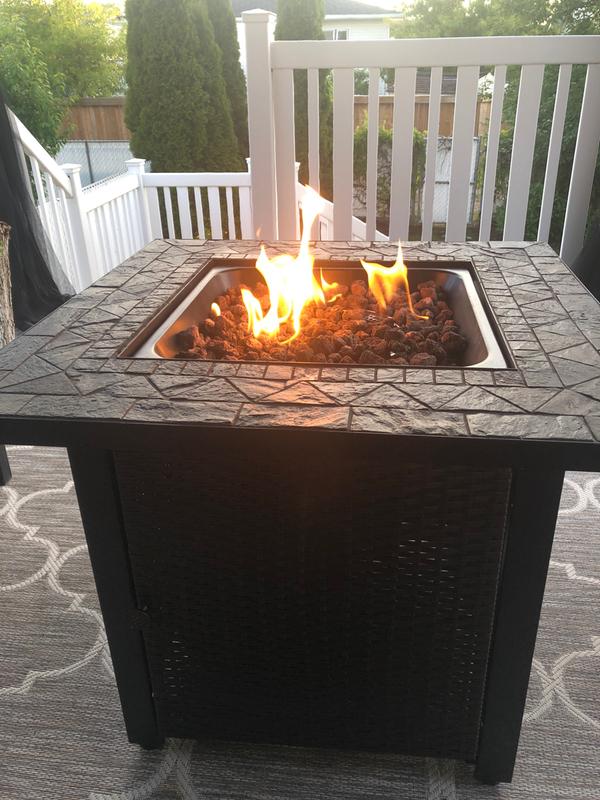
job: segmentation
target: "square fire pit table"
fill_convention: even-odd
[[[201,288],[249,271],[258,254],[257,242],[155,241],[0,351],[0,443],[67,446],[106,628],[129,739],[146,747],[158,747],[166,736],[223,739],[396,752],[460,759],[476,764],[476,776],[488,783],[511,780],[565,469],[600,470],[600,306],[547,245],[536,243],[411,243],[404,248],[410,283],[429,270],[447,280],[447,295],[471,343],[458,368],[425,368],[187,360],[178,358],[169,336],[210,297]],[[393,261],[396,245],[322,241],[313,247],[314,256],[341,272],[358,261]],[[269,252],[295,252],[297,242],[267,244]]]

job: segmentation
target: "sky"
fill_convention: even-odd
[[[398,0],[361,0],[364,4],[372,5],[384,8],[389,8],[390,10],[394,10],[398,7],[406,4]]]
[[[393,10],[401,6],[406,4],[406,0],[361,0],[363,3]],[[119,5],[120,7],[124,6],[124,0],[100,0],[100,2]],[[85,2],[96,2],[99,0],[85,0]]]
[[[360,1],[366,4],[389,9],[393,11],[407,4],[411,0],[362,0]],[[99,2],[111,5],[116,5],[120,8],[124,10],[125,0],[84,0],[84,2]],[[260,0],[257,0],[257,7],[260,7]]]

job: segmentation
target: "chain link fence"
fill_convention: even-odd
[[[66,142],[59,152],[56,159],[59,164],[76,163],[81,165],[81,180],[83,187],[91,184],[122,173],[126,171],[125,161],[133,157],[128,142],[123,140],[74,140]]]

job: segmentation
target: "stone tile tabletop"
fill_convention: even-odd
[[[315,428],[399,436],[455,437],[476,440],[490,438],[589,445],[600,442],[600,306],[547,244],[519,242],[407,243],[404,248],[405,260],[471,260],[514,359],[515,369],[436,369],[355,367],[145,360],[118,357],[127,340],[212,257],[256,259],[258,242],[241,242],[156,240],[0,351],[0,437],[20,423],[20,439],[26,440],[24,421],[33,438],[40,421],[89,421],[170,426],[222,426],[238,428]],[[318,242],[312,250],[317,258],[388,260],[395,257],[396,245],[381,243]],[[266,246],[270,252],[296,251],[297,243],[278,242]]]

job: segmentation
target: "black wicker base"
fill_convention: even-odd
[[[227,739],[390,751],[475,760],[510,487],[511,470],[390,463],[355,456],[349,459],[305,443],[303,452],[203,453],[195,457],[117,451],[115,459],[129,555],[140,607],[147,607],[148,621],[144,634],[160,731],[166,736]]]

